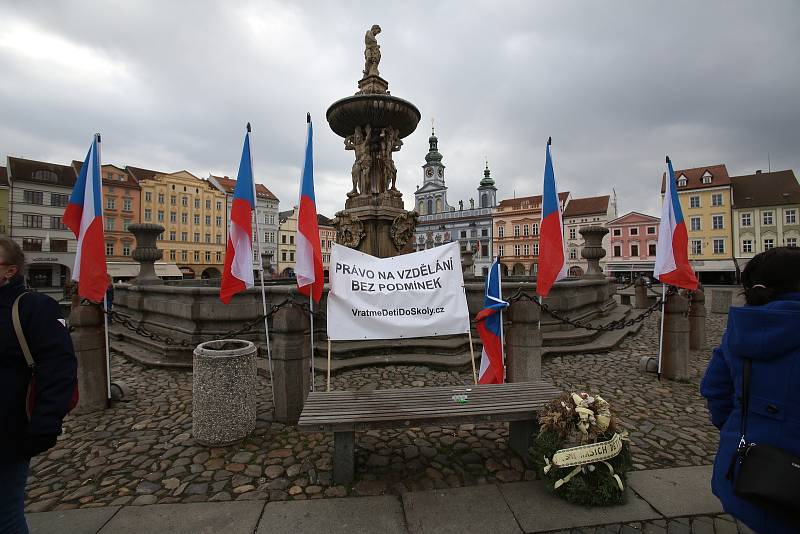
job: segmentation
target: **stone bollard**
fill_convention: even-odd
[[[90,413],[108,408],[107,371],[107,363],[105,347],[104,320],[104,314],[100,305],[94,304],[73,305],[69,318],[69,324],[72,329],[71,336],[78,364],[78,377],[79,401],[72,413]]]
[[[692,293],[691,304],[689,310],[689,325],[690,329],[689,340],[689,347],[693,350],[700,350],[705,348],[706,344],[706,318],[705,295],[701,288]]]
[[[273,337],[272,350],[275,404],[274,416],[276,421],[294,424],[298,420],[310,388],[310,343],[308,334],[309,324],[307,314],[298,306],[286,306],[277,310],[273,316],[273,323],[271,332]]]
[[[635,296],[635,300],[634,309],[646,309],[649,307],[648,300],[648,289],[646,284],[644,278],[638,277],[634,284]]]
[[[689,378],[688,364],[689,356],[689,320],[686,315],[688,308],[688,299],[678,294],[667,295],[665,306],[663,347],[661,367],[663,376],[669,379],[685,380]]]
[[[238,442],[246,437],[254,430],[256,421],[256,362],[257,348],[251,341],[232,339],[224,339],[201,343],[195,349],[193,355],[192,420],[192,434],[196,441],[207,446],[225,446]]]
[[[519,300],[512,303],[506,312],[512,324],[505,332],[506,352],[506,369],[508,382],[518,382],[537,381],[541,380],[542,336],[541,331],[537,325],[540,318],[541,310],[535,302],[527,300]]]
[[[733,292],[725,289],[711,289],[711,308],[713,313],[722,314],[728,314],[728,309],[732,303]]]

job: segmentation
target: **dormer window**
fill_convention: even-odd
[[[712,176],[707,170],[702,177],[702,183],[705,184],[711,184],[712,182]]]
[[[682,175],[678,178],[677,183],[678,187],[685,187],[687,184],[687,180],[685,176],[683,175]]]
[[[55,172],[48,170],[37,170],[32,174],[32,178],[37,180],[55,183],[59,182],[58,181],[58,176]]]

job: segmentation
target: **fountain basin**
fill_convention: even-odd
[[[352,135],[356,127],[368,124],[375,128],[393,127],[398,129],[400,138],[404,138],[414,132],[421,118],[419,110],[411,103],[403,99],[391,95],[377,94],[362,94],[343,98],[333,103],[326,112],[326,117],[332,130],[339,136],[344,137]]]

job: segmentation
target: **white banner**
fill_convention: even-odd
[[[388,258],[377,258],[344,246],[334,244],[329,265],[330,285],[327,308],[327,333],[330,340],[392,339],[468,333],[469,316],[463,284],[459,245],[455,242],[419,252]]]

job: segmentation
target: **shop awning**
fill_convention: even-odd
[[[733,260],[690,260],[690,264],[696,272],[735,272],[736,268]]]
[[[617,263],[607,263],[605,266],[605,272],[619,272],[642,271],[653,271],[654,267],[654,263],[650,262],[633,263],[624,263],[621,262]]]
[[[140,266],[137,262],[108,262],[107,265],[108,274],[114,278],[132,278],[138,275]],[[173,263],[168,263],[156,262],[154,267],[156,275],[163,278],[168,277],[182,278],[181,270]]]

